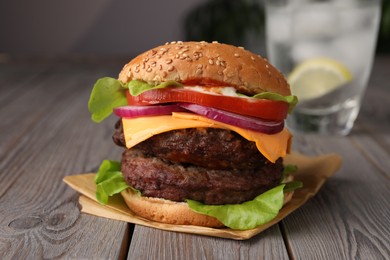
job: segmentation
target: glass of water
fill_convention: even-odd
[[[266,0],[266,33],[267,55],[271,63],[285,74],[290,84],[292,92],[301,101],[287,120],[288,127],[294,132],[310,132],[335,135],[346,135],[350,133],[354,122],[358,114],[362,98],[370,76],[375,50],[381,10],[381,0]]]

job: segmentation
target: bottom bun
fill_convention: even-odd
[[[147,197],[141,196],[131,189],[125,189],[121,194],[129,208],[137,215],[146,219],[168,224],[185,225],[192,225],[210,227],[223,227],[224,225],[220,221],[213,217],[197,213],[191,210],[186,202],[177,202],[159,198]]]
[[[131,189],[127,189],[121,192],[121,194],[128,207],[137,215],[146,219],[162,223],[181,225],[192,225],[219,228],[224,227],[224,224],[217,219],[213,217],[194,212],[185,202],[176,202],[164,199],[158,198],[140,196],[140,195]],[[284,205],[290,201],[294,192],[293,191],[284,194]]]

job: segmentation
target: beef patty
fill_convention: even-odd
[[[278,159],[275,164],[268,162],[261,169],[255,170],[240,170],[236,169],[228,170],[218,170],[195,166],[185,166],[179,163],[174,163],[155,157],[149,156],[139,149],[134,148],[127,150],[123,153],[121,169],[127,184],[141,191],[144,196],[168,199],[174,201],[183,201],[190,199],[202,202],[206,204],[235,204],[250,200],[262,193],[278,185],[280,182],[283,170],[282,159]]]
[[[229,130],[214,128],[190,128],[188,129],[176,130],[163,133],[154,136],[137,145],[135,148],[141,150],[148,156],[154,156],[171,162],[180,163],[187,165],[194,165],[211,169],[223,170],[224,169],[260,169],[266,165],[268,161],[258,150],[255,143],[247,140],[238,134]],[[122,126],[120,120],[116,125],[116,129],[113,138],[114,142],[121,146],[125,146]]]

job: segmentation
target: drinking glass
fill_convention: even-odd
[[[370,75],[374,57],[380,18],[381,0],[266,0],[266,38],[267,54],[269,61],[285,74],[290,84],[292,93],[297,95],[300,101],[294,111],[287,119],[287,126],[294,132],[310,132],[335,135],[346,135],[350,133],[359,111],[360,106]]]

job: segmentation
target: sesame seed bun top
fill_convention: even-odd
[[[283,75],[264,58],[240,47],[215,42],[211,43],[203,42],[171,42],[162,46],[156,47],[139,55],[125,65],[119,75],[119,80],[123,82],[128,82],[132,80],[142,80],[154,84],[170,80],[174,80],[185,84],[231,86],[236,88],[239,92],[250,95],[268,91],[278,93],[284,95],[291,95],[290,87]]]

